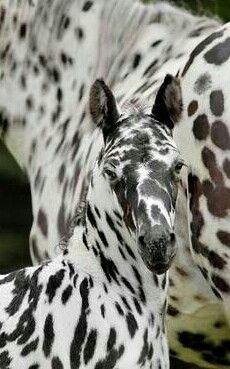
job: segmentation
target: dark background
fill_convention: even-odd
[[[30,190],[25,175],[24,176],[11,156],[0,142],[0,274],[30,264],[28,238],[32,220],[31,207]],[[178,0],[171,2],[183,7],[197,14],[205,14],[209,16],[218,16],[225,21],[230,20],[230,0],[190,0],[184,1]],[[147,3],[153,0],[146,0]]]

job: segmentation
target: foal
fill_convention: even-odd
[[[172,137],[173,122],[178,118],[181,110],[180,88],[178,80],[168,75],[159,90],[153,108],[149,111],[130,105],[128,109],[119,112],[115,98],[110,90],[102,80],[97,80],[92,86],[90,96],[90,110],[94,121],[98,126],[95,131],[102,130],[103,144],[91,175],[90,183],[82,213],[76,217],[73,233],[63,254],[52,261],[40,266],[23,269],[3,277],[0,281],[0,367],[13,369],[28,368],[66,368],[124,369],[131,368],[166,369],[170,366],[165,328],[166,301],[168,280],[167,271],[176,252],[173,225],[179,175],[183,163]]]

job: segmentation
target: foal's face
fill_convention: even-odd
[[[169,267],[176,252],[174,229],[173,231],[178,180],[183,163],[172,137],[172,131],[168,124],[161,123],[158,116],[141,112],[132,112],[124,116],[117,113],[115,100],[110,90],[102,85],[106,89],[100,92],[101,104],[107,98],[107,106],[100,110],[101,116],[107,111],[107,116],[103,118],[101,123],[103,128],[103,119],[107,120],[103,133],[105,142],[105,146],[98,160],[94,173],[93,181],[95,186],[98,178],[102,177],[106,184],[110,186],[111,190],[116,196],[118,204],[123,210],[123,218],[128,228],[132,229],[136,233],[138,250],[147,268],[158,274],[164,273]],[[94,105],[91,110],[94,117],[95,111]]]

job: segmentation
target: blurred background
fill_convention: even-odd
[[[22,173],[12,157],[0,142],[0,274],[2,274],[20,267],[30,264],[29,249],[28,241],[29,233],[32,221],[31,207],[30,190],[25,175]],[[230,18],[230,0],[176,0],[170,2],[183,7],[197,14],[215,15],[227,22]],[[150,2],[154,0],[146,0],[146,2]]]

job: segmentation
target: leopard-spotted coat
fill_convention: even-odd
[[[211,44],[200,42],[219,27],[219,22],[207,18],[195,17],[184,11],[164,3],[146,6],[134,1],[62,1],[54,0],[48,4],[44,1],[29,1],[19,2],[20,8],[11,1],[2,2],[1,13],[1,77],[0,102],[2,114],[3,139],[27,173],[31,184],[34,220],[30,239],[32,260],[38,262],[54,255],[59,250],[56,246],[66,232],[66,228],[85,189],[95,156],[89,144],[92,130],[87,104],[88,88],[95,77],[104,77],[108,84],[113,87],[119,101],[147,99],[151,101],[165,74],[169,72],[175,74],[181,68],[181,74],[189,58],[191,66],[182,78],[182,86],[185,97],[184,117],[176,129],[176,139],[181,150],[188,160],[187,164],[193,169],[189,177],[190,191],[197,186],[196,177],[206,181],[206,197],[195,197],[192,206],[194,217],[202,212],[205,224],[201,229],[210,237],[196,247],[195,258],[206,278],[210,279],[214,294],[196,266],[189,250],[186,199],[182,189],[180,196],[178,238],[179,248],[178,257],[171,270],[170,289],[170,303],[168,313],[169,330],[172,353],[188,361],[192,360],[203,367],[224,368],[229,366],[229,331],[224,316],[223,305],[218,296],[222,294],[227,302],[229,283],[227,279],[228,232],[226,228],[227,217],[219,216],[210,206],[210,198],[219,203],[218,193],[227,194],[221,176],[227,181],[228,161],[226,157],[222,160],[222,150],[215,142],[215,129],[210,131],[209,126],[216,116],[210,106],[222,104],[221,93],[216,94],[222,87],[215,87],[211,98],[212,88],[224,79],[226,62],[212,67],[216,74],[206,77],[206,72],[212,65],[198,53],[205,48],[211,48]],[[200,153],[210,138],[208,149],[215,152],[216,162],[223,161],[220,173],[208,164],[204,166]],[[209,176],[217,176],[220,180],[219,193],[210,184],[210,179],[201,177],[202,166]],[[229,138],[225,129],[221,129],[221,137]],[[209,37],[210,42],[218,42],[218,37]],[[198,237],[202,236],[198,226],[195,230]],[[207,213],[204,203],[207,198],[209,209]],[[209,253],[209,246],[214,241],[215,245]],[[219,253],[215,247],[227,249]],[[193,119],[201,115],[199,119],[193,125]],[[203,122],[207,133],[203,134]],[[199,164],[195,169],[195,157]],[[226,211],[222,204],[222,215]],[[224,206],[228,206],[228,201],[224,201]],[[217,142],[222,139],[217,135]],[[211,152],[206,150],[209,158]],[[197,44],[196,52],[192,51]]]

